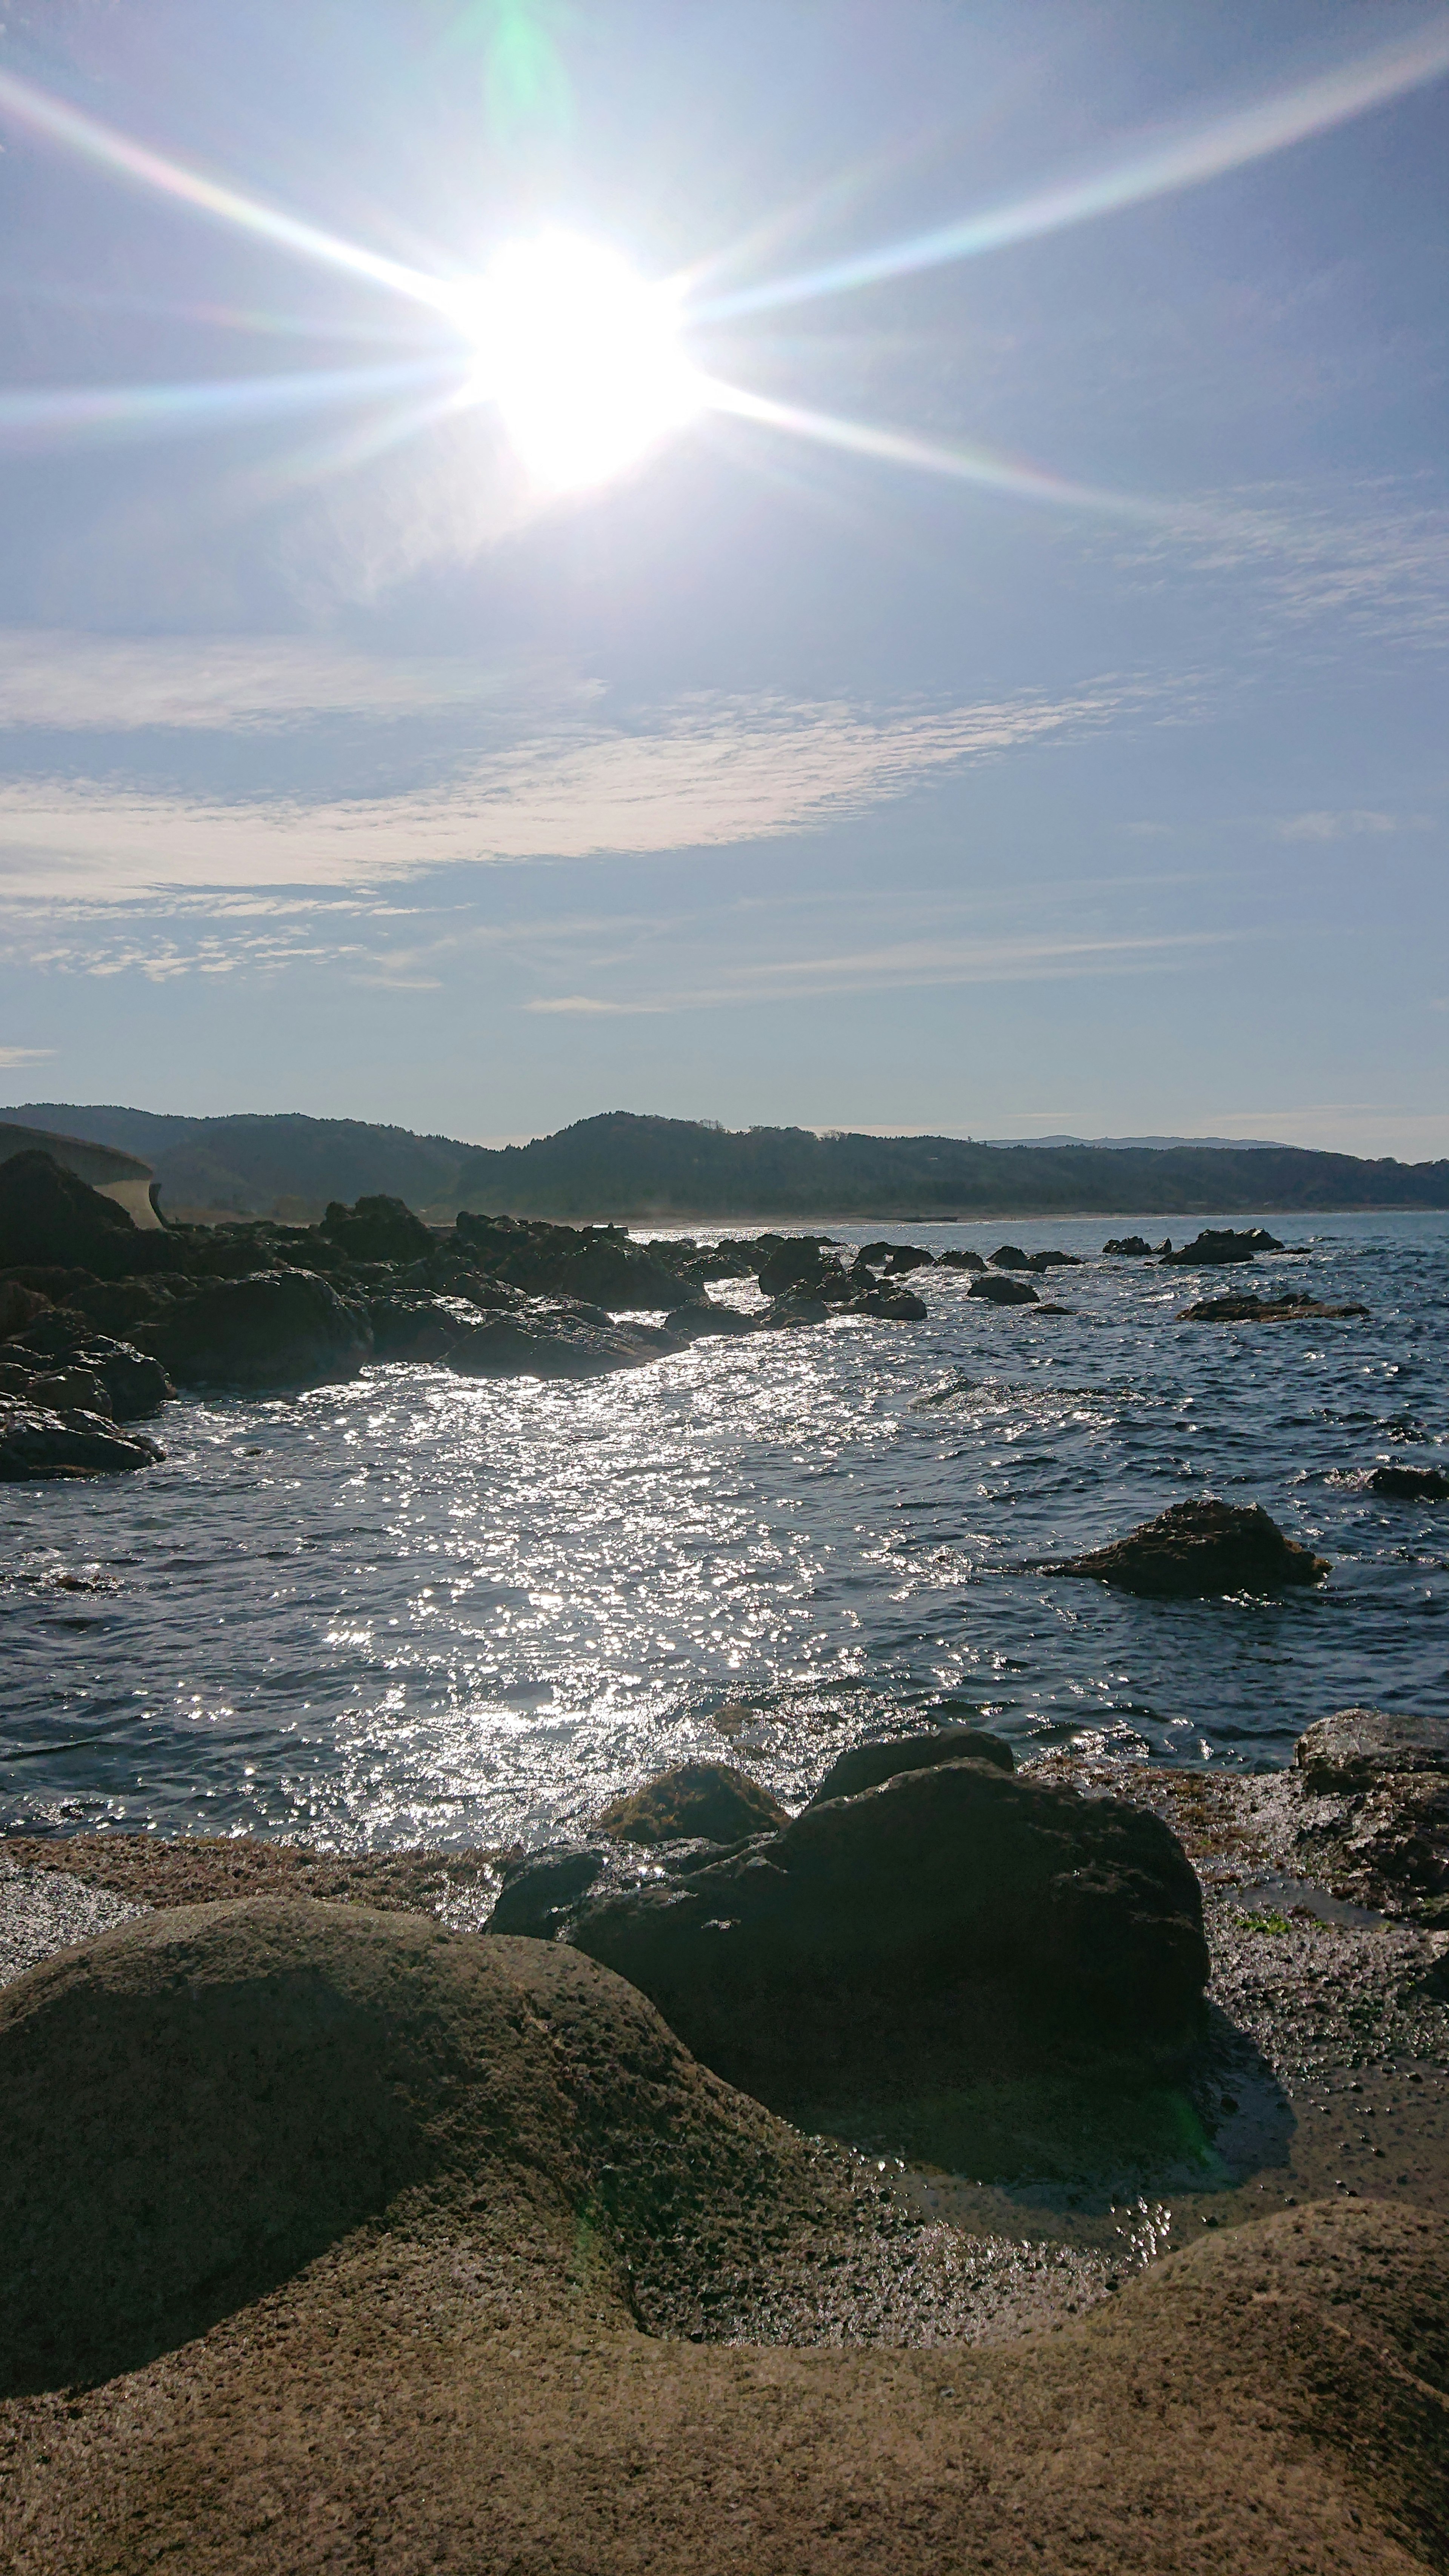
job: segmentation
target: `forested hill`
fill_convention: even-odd
[[[609,1112],[523,1146],[492,1150],[400,1128],[284,1114],[191,1119],[122,1108],[29,1102],[0,1116],[114,1145],[150,1161],[160,1181],[163,1211],[316,1217],[327,1201],[387,1191],[429,1216],[451,1219],[459,1208],[580,1219],[913,1218],[1014,1215],[1186,1216],[1254,1211],[1449,1208],[1449,1160],[1414,1165],[1273,1146],[991,1146],[943,1137],[878,1137],[784,1128],[727,1129],[708,1123]]]

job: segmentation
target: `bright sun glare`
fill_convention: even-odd
[[[660,438],[689,421],[703,407],[703,384],[681,347],[675,301],[668,290],[642,282],[616,252],[559,230],[500,250],[470,300],[466,328],[478,347],[479,367],[472,391],[496,404],[510,438],[533,482],[558,491],[600,484],[632,463]]]

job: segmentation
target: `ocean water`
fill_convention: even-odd
[[[1076,1743],[1133,1756],[1251,1768],[1281,1764],[1308,1721],[1349,1702],[1449,1714],[1449,1507],[1385,1502],[1350,1481],[1378,1459],[1449,1464],[1449,1215],[1264,1219],[1306,1255],[1207,1275],[1100,1259],[1041,1284],[1073,1311],[1053,1317],[968,1300],[966,1274],[921,1273],[930,1320],[913,1326],[846,1318],[816,1329],[716,1342],[586,1386],[468,1382],[432,1366],[392,1366],[295,1398],[183,1401],[159,1420],[167,1462],[153,1473],[89,1485],[0,1487],[0,1824],[13,1830],[252,1831],[349,1848],[548,1840],[666,1762],[729,1755],[797,1801],[844,1745],[898,1716],[953,1700],[1028,1751]],[[1257,1503],[1333,1563],[1327,1583],[1277,1600],[1141,1601],[1035,1569],[1204,1493]],[[830,1227],[839,1239],[1098,1251],[1107,1233],[1164,1233],[1163,1219]],[[1231,1285],[1362,1300],[1367,1319],[1226,1329],[1176,1324],[1177,1307]]]

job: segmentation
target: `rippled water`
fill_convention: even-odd
[[[732,1752],[789,1799],[801,1797],[838,1750],[887,1713],[959,1697],[1023,1749],[1079,1741],[1188,1762],[1278,1763],[1313,1716],[1354,1701],[1449,1712],[1449,1507],[1384,1502],[1340,1480],[1378,1459],[1449,1461],[1449,1215],[1268,1220],[1309,1256],[1206,1277],[1123,1260],[1058,1274],[1049,1290],[1075,1311],[1055,1317],[968,1301],[964,1274],[924,1274],[930,1321],[913,1327],[849,1318],[814,1330],[722,1341],[583,1387],[465,1382],[431,1366],[393,1366],[300,1398],[177,1403],[160,1420],[165,1466],[98,1485],[0,1488],[0,1824],[292,1833],[350,1846],[543,1838],[666,1761]],[[1031,1570],[1031,1561],[1098,1542],[1190,1495],[1257,1502],[1334,1563],[1326,1585],[1279,1601],[1144,1602]],[[1175,1308],[1231,1285],[1362,1299],[1369,1319],[1250,1328],[1178,1326]],[[841,1237],[994,1247],[997,1224],[833,1228]],[[1092,1253],[1128,1220],[1012,1224],[1013,1240]]]

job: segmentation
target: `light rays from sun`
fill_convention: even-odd
[[[1108,165],[943,227],[709,300],[685,303],[689,280],[649,286],[612,250],[557,232],[504,247],[482,279],[445,278],[353,242],[157,152],[15,74],[0,71],[0,117],[180,206],[309,262],[361,280],[443,322],[457,350],[420,363],[122,387],[20,387],[0,396],[0,440],[7,444],[218,427],[310,407],[397,400],[396,436],[467,400],[494,405],[525,471],[542,492],[576,491],[608,481],[707,409],[849,454],[972,483],[1021,501],[1156,516],[1153,506],[966,443],[950,445],[846,420],[706,377],[688,358],[687,329],[847,292],[1040,237],[1171,191],[1202,183],[1340,125],[1449,73],[1449,14],[1441,10],[1411,35],[1215,118],[1143,141]]]

